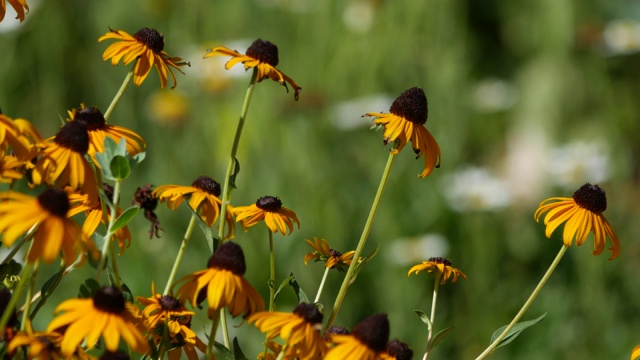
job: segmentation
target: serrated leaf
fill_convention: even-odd
[[[233,342],[232,340],[233,345],[235,360],[248,360],[247,358],[242,351],[239,344],[237,337],[234,337]]]
[[[117,218],[112,227],[112,231],[114,232],[124,227],[140,212],[140,208],[136,206],[132,206],[126,210]]]
[[[79,298],[90,298],[100,289],[100,285],[95,279],[91,278],[89,278],[81,283],[78,295]]]
[[[516,323],[513,327],[502,340],[496,349],[506,345],[513,341],[516,338],[526,329],[538,323],[545,317],[547,313],[545,313],[537,318],[530,320],[522,322]],[[494,332],[491,338],[491,342],[492,344],[504,330],[508,326],[503,326]]]
[[[427,325],[430,329],[432,325],[428,315],[420,310],[415,309],[414,311],[420,318],[423,323],[427,324]]]
[[[453,327],[449,327],[442,330],[435,334],[428,346],[428,351],[430,351],[436,347],[440,341],[441,341],[455,328]]]
[[[131,168],[129,162],[125,156],[117,155],[111,159],[109,168],[111,172],[112,177],[118,180],[123,180],[128,178],[131,172]]]

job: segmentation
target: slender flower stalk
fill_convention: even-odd
[[[231,151],[228,165],[224,181],[224,184],[222,192],[222,202],[219,220],[218,239],[223,239],[227,207],[230,202],[230,183],[232,174],[236,164],[236,156],[242,132],[255,85],[258,78],[258,69],[256,66],[253,70],[251,79],[245,95],[244,103],[243,103]],[[216,245],[215,243],[213,248],[215,253]]]
[[[113,99],[105,113],[104,116],[105,121],[108,120],[115,107],[124,93],[130,81],[134,74],[134,70],[137,63],[140,59],[137,59],[126,76],[120,88]]]
[[[327,267],[325,267],[325,270],[319,286],[317,294],[314,300],[314,303],[318,303],[324,287],[327,277],[331,268]]]
[[[109,221],[106,232],[104,238],[104,242],[99,263],[96,277],[99,282],[104,267],[107,255],[111,242],[111,238],[115,232],[112,230],[117,216],[116,212],[118,207],[121,187],[121,181],[116,179],[114,187],[112,203],[110,207],[110,216]],[[116,279],[119,276],[115,276]]]
[[[437,300],[439,286],[442,273],[437,272],[435,278],[433,294],[431,310],[430,317],[430,321],[428,325],[428,332],[426,350],[422,360],[427,360],[429,352],[429,348],[431,343],[433,332],[433,328],[435,319],[435,315]]]
[[[221,308],[217,315],[213,315],[214,317],[212,320],[210,332],[209,339],[206,350],[206,359],[213,359],[213,345],[215,342],[215,338],[218,326],[220,319],[225,317],[224,308]],[[225,347],[230,350],[230,346],[228,342],[228,335],[226,335],[225,340]],[[225,321],[225,326],[221,327],[226,334],[228,331],[226,325],[226,319]]]
[[[184,254],[186,248],[196,224],[197,215],[192,213],[191,219],[185,232],[182,242],[181,246],[175,260],[165,288],[163,294],[169,294],[172,285]]]
[[[528,309],[540,292],[561,260],[568,248],[568,245],[563,245],[550,266],[538,284],[522,307],[510,323],[503,331],[490,345],[487,349],[476,358],[476,360],[484,359],[491,354],[506,336]]]
[[[32,302],[36,300],[33,299],[36,282],[37,275],[39,267],[39,261],[35,261],[33,266],[33,270],[29,279],[29,284],[27,290],[27,294],[25,299],[25,303],[23,311],[21,325],[20,330],[25,332],[25,327],[28,322],[29,316],[31,309]]]
[[[380,183],[367,219],[362,233],[354,254],[353,259],[359,259],[362,253],[368,237],[373,221],[381,200],[396,154],[390,152],[385,168],[382,175]],[[327,324],[325,328],[326,329],[330,328],[334,322],[340,309],[348,288],[351,284],[352,278],[358,261],[352,261],[348,269],[338,294],[335,301]]]
[[[33,263],[27,262],[23,270],[19,281],[0,319],[0,334],[5,334],[5,327],[9,320],[18,300],[21,296],[25,286],[31,279]]]
[[[275,310],[275,255],[273,237],[273,232],[269,229],[267,229],[268,233],[269,241],[269,251],[270,271],[270,275],[268,283],[270,293],[269,306],[269,311],[272,312]]]

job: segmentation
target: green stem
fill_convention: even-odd
[[[251,79],[245,95],[244,103],[243,103],[235,135],[231,151],[228,165],[224,181],[222,193],[222,201],[219,219],[218,236],[219,239],[223,239],[227,207],[230,202],[230,184],[232,175],[236,162],[236,156],[241,136],[252,95],[257,79],[258,72],[256,66],[253,70]],[[216,248],[214,244],[214,252]]]
[[[23,331],[25,330],[25,327],[29,318],[29,314],[31,310],[32,300],[35,287],[35,282],[37,275],[39,267],[39,263],[40,262],[36,261],[33,266],[33,270],[30,276],[29,283],[25,300],[25,303],[23,311],[21,325],[20,330]]]
[[[137,58],[124,80],[120,88],[113,99],[107,110],[104,114],[105,121],[107,121],[114,109],[117,104],[124,93],[134,73],[135,66],[139,60]]]
[[[194,212],[192,214],[190,221],[184,235],[181,246],[175,260],[165,288],[162,295],[168,295],[180,265],[186,248],[196,224],[197,216]]]
[[[122,286],[119,274],[117,262],[117,257],[115,253],[114,246],[109,246],[109,256],[111,260],[111,262],[112,270],[114,274],[113,279],[114,277],[114,285],[120,290],[122,290]]]
[[[121,182],[120,180],[116,180],[114,185],[113,196],[113,200],[109,207],[110,209],[110,216],[109,221],[106,232],[104,237],[104,241],[100,259],[97,271],[97,281],[100,282],[102,271],[105,265],[108,250],[111,243],[111,238],[114,232],[112,229],[116,219],[116,210],[118,206],[120,194]]]
[[[47,290],[47,291],[41,293],[41,297],[39,301],[36,305],[32,312],[29,316],[32,321],[37,314],[40,309],[44,306],[48,298],[53,292],[56,289],[64,275],[69,272],[65,271],[64,264],[62,261],[59,271],[56,274]]]
[[[273,234],[270,229],[268,229],[269,241],[269,254],[270,272],[270,276],[268,281],[268,285],[270,294],[269,303],[269,311],[272,312],[275,310],[275,255],[273,238]]]
[[[314,300],[314,303],[318,303],[319,300],[325,284],[330,268],[326,267],[325,266],[325,270],[316,296]]]
[[[367,239],[377,210],[381,199],[395,158],[395,154],[390,153],[376,194],[357,247],[354,254],[353,260],[348,269],[340,289],[333,306],[326,328],[328,328],[332,326],[336,318],[346,294],[347,290],[351,283],[358,260],[362,253]]]
[[[431,343],[432,337],[435,318],[435,315],[437,300],[439,285],[442,274],[438,272],[435,278],[434,288],[433,293],[432,304],[430,316],[430,322],[428,326],[427,348],[423,357],[423,360],[427,360]]]
[[[483,359],[492,353],[527,310],[541,291],[544,286],[559,263],[568,248],[566,245],[563,245],[550,266],[538,284],[520,310],[509,324],[503,331],[490,345],[487,349],[476,358],[476,360]]]
[[[227,349],[230,349],[230,340],[227,323],[225,309],[221,307],[220,312],[220,319],[223,337],[224,344]]]
[[[0,334],[5,334],[5,327],[15,308],[19,297],[21,297],[23,291],[26,283],[30,281],[32,270],[32,264],[28,262],[23,270],[19,281],[14,292],[13,293],[0,319]]]
[[[221,308],[219,313],[215,314],[212,320],[209,339],[207,346],[205,359],[213,359],[213,346],[215,343],[215,338],[219,320],[225,308]],[[226,344],[227,340],[225,339],[225,345],[229,350],[229,346],[230,345]]]

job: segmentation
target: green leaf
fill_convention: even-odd
[[[235,184],[235,182],[236,178],[240,171],[240,164],[236,157],[235,159],[234,157],[234,166],[233,171],[229,179],[229,185],[231,189],[235,189],[237,188]]]
[[[90,278],[81,283],[78,295],[79,298],[91,298],[101,287],[99,283],[94,279]]]
[[[280,285],[276,290],[274,294],[274,303],[277,298],[280,292],[283,288],[289,284],[289,282],[293,279],[293,275],[291,272],[289,276],[282,281]]]
[[[444,339],[454,328],[455,327],[448,327],[436,333],[431,341],[428,346],[428,351],[430,351],[436,347],[440,341]]]
[[[240,347],[237,337],[234,337],[233,342],[232,340],[233,346],[233,351],[235,356],[235,360],[248,360],[246,356],[243,353]]]
[[[414,311],[420,318],[423,323],[427,324],[430,329],[432,325],[428,315],[420,310],[415,309]]]
[[[536,324],[542,320],[546,316],[546,312],[540,316],[532,320],[516,323],[513,327],[501,341],[499,345],[496,348],[496,349],[508,344],[509,343],[519,336],[521,332],[530,327]],[[504,330],[508,326],[503,326],[494,332],[491,338],[491,342],[492,344]]]
[[[310,303],[310,302],[306,294],[301,288],[299,284],[292,273],[290,273],[290,277],[289,284],[293,289],[298,300],[298,303]]]
[[[12,259],[8,262],[0,265],[0,280],[4,279],[5,277],[12,276],[16,275],[15,276],[19,275],[22,269],[22,266],[14,260]]]
[[[112,229],[113,233],[114,232],[124,227],[139,213],[140,209],[140,208],[136,206],[132,206],[123,212],[117,219],[114,223]]]
[[[110,161],[111,157],[107,156],[107,154],[103,153],[97,153],[96,152],[95,157],[101,169],[103,177],[106,179],[111,180],[115,180],[110,170]]]
[[[363,266],[374,258],[377,254],[380,248],[380,246],[378,246],[373,252],[363,258],[360,262],[356,264],[351,280],[349,282],[349,286],[354,283],[359,273]],[[357,259],[353,259],[352,261],[357,261]]]
[[[215,355],[217,360],[235,360],[235,358],[233,352],[227,348],[222,344],[216,341],[214,344],[215,348],[217,351],[216,355]]]
[[[123,180],[129,177],[131,172],[131,168],[129,162],[125,156],[117,155],[111,159],[109,168],[111,172],[112,177],[117,180]]]
[[[54,290],[57,286],[58,285],[65,270],[64,269],[60,269],[60,270],[48,279],[43,285],[41,289],[41,294],[43,298],[45,298],[50,295],[50,291]]]
[[[218,239],[214,237],[213,233],[211,229],[208,225],[200,216],[196,211],[196,210],[191,207],[187,198],[183,196],[184,203],[186,204],[191,211],[193,217],[194,215],[197,222],[205,237],[205,239],[210,248],[212,254],[217,247]]]

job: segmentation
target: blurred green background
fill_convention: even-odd
[[[365,251],[381,250],[350,290],[336,323],[350,327],[370,314],[388,312],[392,336],[410,344],[419,359],[426,343],[426,327],[414,313],[414,308],[428,312],[431,304],[432,276],[406,276],[409,267],[432,256],[448,256],[469,278],[441,287],[435,328],[456,327],[431,355],[432,359],[471,359],[483,352],[493,331],[511,320],[562,246],[559,231],[548,240],[532,215],[541,200],[554,196],[569,196],[585,182],[598,183],[607,191],[609,207],[605,214],[623,242],[620,258],[608,262],[608,251],[597,257],[591,256],[592,236],[583,247],[572,247],[524,319],[547,313],[545,320],[493,355],[493,359],[625,359],[640,341],[640,287],[638,283],[638,211],[640,80],[640,4],[636,1],[463,1],[303,0],[195,1],[156,0],[117,2],[68,0],[60,2],[30,0],[31,11],[22,25],[9,13],[0,26],[0,107],[7,116],[31,120],[45,138],[54,134],[67,110],[84,104],[106,109],[129,69],[100,59],[109,42],[96,42],[110,27],[134,33],[145,25],[164,33],[167,52],[191,62],[174,90],[161,90],[155,69],[140,87],[130,86],[109,121],[138,131],[148,144],[147,158],[125,185],[123,204],[127,206],[136,187],[149,183],[189,185],[199,174],[222,180],[249,75],[240,68],[224,71],[225,57],[201,59],[207,48],[223,45],[244,52],[253,39],[262,38],[279,45],[280,69],[304,88],[299,101],[271,80],[256,87],[239,151],[241,170],[231,203],[246,206],[265,194],[276,196],[297,213],[302,225],[289,236],[276,235],[278,283],[292,271],[309,296],[314,297],[323,271],[321,264],[304,265],[303,256],[311,250],[303,240],[320,237],[342,252],[355,248],[387,157],[380,133],[369,131],[370,121],[359,116],[366,112],[386,112],[395,97],[412,86],[424,87],[431,107],[427,126],[442,147],[442,167],[426,179],[417,179],[424,163],[407,150],[398,156]],[[164,232],[160,239],[148,239],[148,222],[140,216],[130,225],[134,238],[131,246],[118,260],[124,280],[137,296],[149,296],[152,280],[162,290],[190,215],[184,205],[173,213],[161,204],[157,210]],[[247,277],[266,297],[268,266],[266,231],[260,225],[244,233],[239,227],[236,241],[244,247],[248,264]],[[76,295],[78,283],[94,273],[88,266],[70,275],[37,319],[36,328],[43,329],[59,301]],[[199,232],[192,240],[178,277],[205,267],[208,248]],[[251,359],[260,351],[263,336],[250,325],[231,329]],[[341,274],[331,273],[321,301],[329,310],[341,282]],[[295,296],[285,291],[277,310],[290,311],[295,305]],[[206,321],[195,321],[194,330],[203,334]]]

